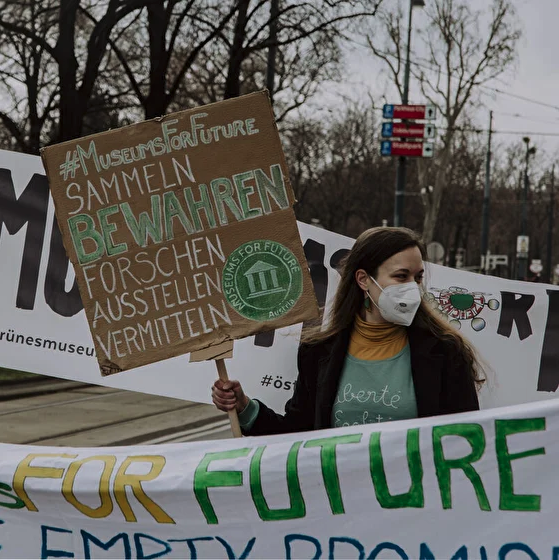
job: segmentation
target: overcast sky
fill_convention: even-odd
[[[532,141],[559,161],[559,90],[557,78],[559,74],[559,50],[556,45],[559,39],[559,0],[514,0],[523,34],[518,44],[518,62],[515,68],[488,84],[499,90],[553,106],[552,108],[494,92],[484,94],[482,108],[477,112],[478,125],[488,128],[489,109],[494,111],[493,128],[498,131],[518,131],[519,134],[498,134],[495,139],[500,142],[517,142],[522,145],[522,135],[529,135]],[[382,63],[364,49],[357,49],[348,56],[348,78],[343,86],[333,87],[328,96],[329,104],[339,103],[340,95],[354,99],[364,98],[367,90],[374,92],[375,100],[384,93],[398,102],[397,96],[389,88],[387,75],[382,73]],[[427,23],[422,9],[414,8],[414,29],[419,29]],[[412,80],[410,87],[410,102],[422,103],[420,90]],[[475,6],[487,5],[489,0],[469,0]],[[542,136],[534,133],[552,133],[558,136]],[[524,118],[515,117],[516,113]]]
[[[516,0],[516,5],[523,31],[523,36],[518,45],[519,59],[516,72],[508,74],[502,78],[508,85],[498,82],[494,86],[503,91],[553,106],[554,108],[544,106],[501,94],[495,94],[495,98],[486,97],[487,108],[495,111],[495,122],[494,127],[498,130],[516,130],[530,132],[542,132],[558,134],[558,136],[538,136],[534,134],[529,135],[533,142],[546,148],[550,155],[559,156],[559,89],[557,79],[559,72],[559,52],[555,46],[559,37],[559,0]],[[519,114],[526,118],[514,118],[501,113]],[[506,135],[511,141],[516,138],[520,142],[522,137]]]

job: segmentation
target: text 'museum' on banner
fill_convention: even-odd
[[[215,377],[215,364],[210,362],[186,363],[182,355],[116,375],[100,377],[91,334],[85,315],[73,268],[68,261],[56,221],[43,166],[40,157],[0,150],[0,262],[3,266],[0,276],[0,366],[89,383],[206,403],[210,402],[208,379]],[[559,290],[557,286],[497,278],[427,263],[425,286],[429,303],[468,338],[482,355],[488,367],[489,379],[480,393],[481,407],[488,408],[557,398],[559,384]],[[248,394],[265,402],[280,413],[291,394],[297,374],[296,357],[301,327],[297,324],[236,341],[234,358],[227,362],[228,376],[240,380]],[[318,301],[326,307],[325,318],[339,281],[338,264],[354,242],[351,238],[298,222],[299,231]],[[142,308],[134,299],[134,289],[131,300],[126,293],[111,300],[110,310],[116,316],[130,312],[129,304]]]
[[[73,265],[103,376],[317,317],[318,310],[292,206],[294,198],[281,145],[267,93],[261,92],[48,147],[41,151],[65,248]]]

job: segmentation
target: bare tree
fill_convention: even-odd
[[[0,29],[5,47],[0,55],[0,83],[2,64],[5,71],[4,92],[22,97],[14,78],[25,84],[29,104],[27,120],[13,117],[22,111],[22,105],[13,104],[0,118],[22,149],[36,152],[40,143],[68,140],[93,130],[96,122],[122,122],[121,109],[132,120],[138,119],[138,100],[146,119],[163,114],[178,101],[189,106],[207,94],[219,99],[264,86],[260,74],[265,68],[264,55],[270,46],[277,46],[278,118],[282,118],[305,102],[316,90],[320,81],[334,77],[339,59],[339,41],[350,22],[373,15],[382,0],[313,0],[306,2],[284,0],[277,16],[278,32],[275,42],[269,39],[269,0],[44,0],[0,0]],[[205,75],[216,80],[211,86],[197,83],[197,79]],[[84,125],[87,115],[99,114]],[[217,61],[210,60],[216,53],[220,55]]]
[[[28,40],[37,47],[56,64],[59,89],[58,93],[59,123],[57,140],[62,141],[81,136],[84,117],[97,82],[102,61],[105,57],[111,34],[116,26],[136,11],[157,0],[104,0],[98,3],[91,0],[84,6],[80,0],[61,0],[47,4],[41,15],[52,27],[55,31],[47,36],[42,35],[20,18],[15,20],[12,16],[15,7],[28,13],[38,3],[33,0],[6,0],[0,3],[0,29]],[[80,28],[79,14],[82,7],[94,11],[96,16],[93,24],[86,28]]]
[[[291,125],[282,123],[295,112],[310,101],[323,88],[328,81],[340,81],[342,74],[342,61],[341,50],[337,42],[326,40],[311,41],[307,39],[278,49],[275,73],[274,106],[276,119],[281,128]],[[224,98],[228,56],[230,52],[219,42],[214,42],[208,51],[202,54],[189,73],[189,80],[184,80],[168,109],[177,110],[192,106],[218,101]],[[240,79],[240,94],[261,90],[265,88],[268,62],[265,51],[256,51],[243,62],[243,69]]]
[[[111,40],[109,44],[114,54],[120,63],[128,82],[128,87],[142,106],[145,118],[151,118],[165,114],[186,82],[191,82],[189,75],[202,56],[205,61],[204,53],[209,52],[216,37],[222,33],[238,9],[238,0],[229,2],[186,0],[152,0],[146,4],[146,10],[140,14],[133,28],[123,32],[119,40]],[[87,12],[88,18],[97,23],[91,12]]]
[[[58,81],[52,77],[56,72],[56,67],[41,45],[25,36],[12,31],[2,30],[0,32],[0,49],[2,53],[0,60],[0,89],[3,93],[3,106],[0,112],[0,120],[7,133],[11,147],[27,153],[38,154],[40,146],[46,141],[53,125],[54,112],[57,107],[57,95]],[[6,14],[14,21],[19,21],[44,41],[48,41],[52,35],[52,3],[47,0],[43,3],[17,4],[5,6]]]
[[[228,2],[191,0],[153,0],[140,15],[132,32],[123,32],[120,40],[110,40],[109,45],[121,64],[129,83],[129,87],[142,106],[146,118],[157,116],[169,110],[218,100],[265,87],[266,51],[272,44],[267,36],[270,19],[267,1],[232,0]],[[278,116],[279,121],[290,111],[302,105],[316,90],[321,80],[335,78],[336,64],[340,61],[339,42],[342,23],[373,14],[377,10],[358,10],[362,0],[346,0],[334,3],[322,0],[304,3],[298,2],[286,3],[278,16],[279,34],[274,46],[278,47],[277,66],[277,90],[281,99],[281,91],[289,92],[291,99],[282,103]],[[87,13],[92,22],[97,23],[92,14]]]
[[[480,134],[473,133],[469,129],[456,132],[453,139],[452,151],[454,155],[452,163],[447,174],[447,182],[444,194],[441,201],[440,214],[444,216],[444,220],[439,220],[435,231],[436,237],[447,249],[448,263],[451,267],[456,265],[456,254],[459,249],[465,250],[465,265],[475,260],[474,264],[478,264],[480,247],[479,243],[480,219],[480,213],[475,210],[481,207],[483,194],[485,155],[484,145],[480,140]]]
[[[317,0],[306,2],[295,0],[282,0],[277,14],[271,15],[268,0],[260,0],[253,2],[249,0],[239,0],[239,8],[235,21],[232,38],[222,37],[229,48],[229,58],[224,97],[228,98],[238,96],[241,90],[243,62],[255,52],[266,50],[272,46],[280,47],[292,44],[308,38],[314,41],[327,38],[332,40],[344,31],[344,25],[375,16],[383,0],[341,0],[333,2],[329,0]],[[269,29],[272,22],[276,22],[277,38],[270,37]]]
[[[437,107],[445,122],[440,147],[430,170],[424,162],[419,162],[419,181],[426,187],[428,179],[434,190],[423,198],[425,213],[423,228],[423,238],[429,243],[433,238],[448,174],[452,163],[453,138],[465,108],[476,100],[479,94],[479,86],[502,74],[514,63],[516,56],[516,44],[520,34],[511,0],[492,0],[486,9],[475,10],[467,0],[434,0],[426,5],[429,26],[421,37],[428,56],[414,67],[413,73],[420,83],[423,94],[427,101]],[[382,19],[388,43],[385,48],[380,48],[376,39],[368,39],[375,55],[386,61],[397,88],[401,92],[404,50],[404,17],[401,9],[384,15]]]
[[[374,144],[379,128],[374,107],[347,106],[329,121],[303,119],[290,123],[284,130],[284,145],[296,196],[299,201],[295,208],[299,219],[310,222],[317,217],[327,229],[355,237],[364,229],[375,225],[380,225],[387,216],[392,200],[392,189],[387,179],[390,175],[391,162],[381,157]]]
[[[323,170],[328,158],[329,149],[327,139],[327,131],[322,122],[308,118],[301,118],[284,128],[282,136],[284,148],[289,166],[289,175],[298,204],[297,209],[303,209],[302,218],[308,207],[308,215],[303,217],[307,221],[317,217],[312,203],[307,205],[308,201],[312,198],[321,178]]]
[[[493,254],[508,254],[511,276],[514,276],[515,267],[517,235],[521,232],[521,217],[524,195],[525,145],[519,137],[517,141],[507,146],[496,146],[494,151],[495,155],[494,169],[492,175],[492,190],[490,236]],[[550,192],[544,186],[549,187],[550,181],[549,175],[552,159],[540,146],[531,160],[529,168],[529,187],[527,199],[528,225],[528,234],[530,238],[530,257],[544,259],[547,233]],[[558,254],[556,246],[554,254]]]

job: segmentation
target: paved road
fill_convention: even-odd
[[[87,447],[165,443],[229,438],[231,435],[227,416],[216,410],[213,406],[116,389],[63,381],[42,382],[15,386],[0,387],[0,442],[7,443],[58,446]]]

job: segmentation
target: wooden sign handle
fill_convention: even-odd
[[[228,412],[233,437],[238,438],[242,437],[242,435],[238,417],[237,410],[233,409]],[[229,380],[227,371],[224,359],[217,359],[215,361],[219,377],[224,382]]]

